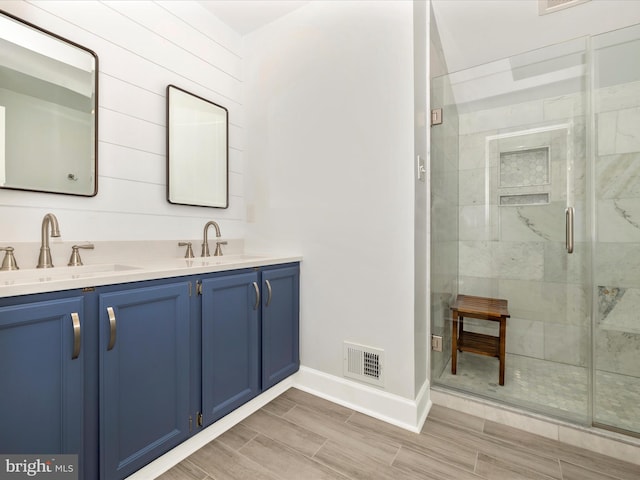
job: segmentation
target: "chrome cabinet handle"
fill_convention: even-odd
[[[266,304],[267,308],[270,305],[272,297],[272,288],[270,283],[269,280],[265,280],[266,286],[267,286],[268,294]]]
[[[74,340],[73,345],[72,359],[77,359],[79,356],[81,348],[81,328],[79,314],[76,312],[72,312],[71,314],[73,333]]]
[[[574,207],[567,207],[565,211],[566,235],[566,249],[568,254],[573,253],[574,247]]]
[[[111,350],[114,348],[116,340],[116,317],[114,312],[113,307],[107,307],[107,312],[108,314],[110,331],[109,342],[107,350]]]
[[[257,283],[258,282],[252,282],[252,284],[255,290],[256,297],[256,301],[253,309],[256,311],[260,304],[260,294],[259,287]]]

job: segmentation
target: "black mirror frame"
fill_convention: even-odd
[[[166,89],[166,179],[166,198],[169,203],[175,205],[181,205],[201,207],[227,209],[229,206],[229,113],[227,108],[193,93],[169,83]],[[226,193],[225,198],[225,206],[220,206],[208,205],[185,203],[172,201],[170,195],[170,132],[171,119],[170,118],[170,94],[171,88],[224,110],[226,123],[225,126],[226,142],[225,157],[225,171],[226,175],[225,184]]]
[[[35,192],[56,194],[87,197],[93,197],[97,195],[98,191],[98,121],[99,99],[98,79],[99,75],[99,62],[98,55],[92,50],[66,38],[45,29],[0,9],[0,14],[12,19],[40,32],[84,51],[93,56],[95,62],[94,87],[95,106],[94,113],[94,146],[93,150],[94,156],[94,173],[93,192],[89,194],[76,193],[57,191],[10,187],[2,186],[0,189],[14,190]]]

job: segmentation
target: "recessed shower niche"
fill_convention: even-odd
[[[549,146],[542,147],[514,151],[500,152],[499,169],[499,187],[516,187],[523,186],[544,185],[550,183],[550,166]]]
[[[536,205],[549,204],[549,190],[542,192],[532,192],[525,187],[540,186],[548,186],[550,182],[550,146],[544,146],[532,148],[525,148],[520,150],[500,152],[498,166],[498,190],[506,188],[525,189],[526,191],[517,193],[512,190],[508,193],[499,193],[499,206]]]
[[[574,136],[580,129],[572,122],[548,124],[486,137],[487,150],[491,163],[496,164],[495,179],[497,202],[499,206],[545,205],[553,202],[564,201],[567,196],[566,184],[567,178],[567,170],[570,166],[569,158],[572,145],[568,139]]]

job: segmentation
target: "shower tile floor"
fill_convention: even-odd
[[[507,353],[504,386],[498,386],[498,359],[467,353],[458,353],[457,375],[451,375],[451,362],[450,359],[437,382],[460,390],[477,394],[509,404],[526,408],[558,417],[570,419],[584,424],[588,423],[587,412],[588,372],[586,368]],[[595,419],[598,423],[640,433],[640,378],[601,371],[596,372]]]

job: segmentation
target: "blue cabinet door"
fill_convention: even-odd
[[[82,325],[84,320],[83,297],[67,298],[0,307],[0,452],[6,454],[81,454],[82,447],[83,405],[83,373],[84,351]]]
[[[260,296],[257,272],[247,272],[202,280],[202,392],[203,424],[207,426],[252,398],[259,393],[259,326]]]
[[[189,282],[181,282],[99,294],[100,434],[101,480],[124,478],[187,438],[189,434],[189,308]]]
[[[266,390],[298,370],[299,364],[299,265],[265,269],[262,274],[262,389]]]

